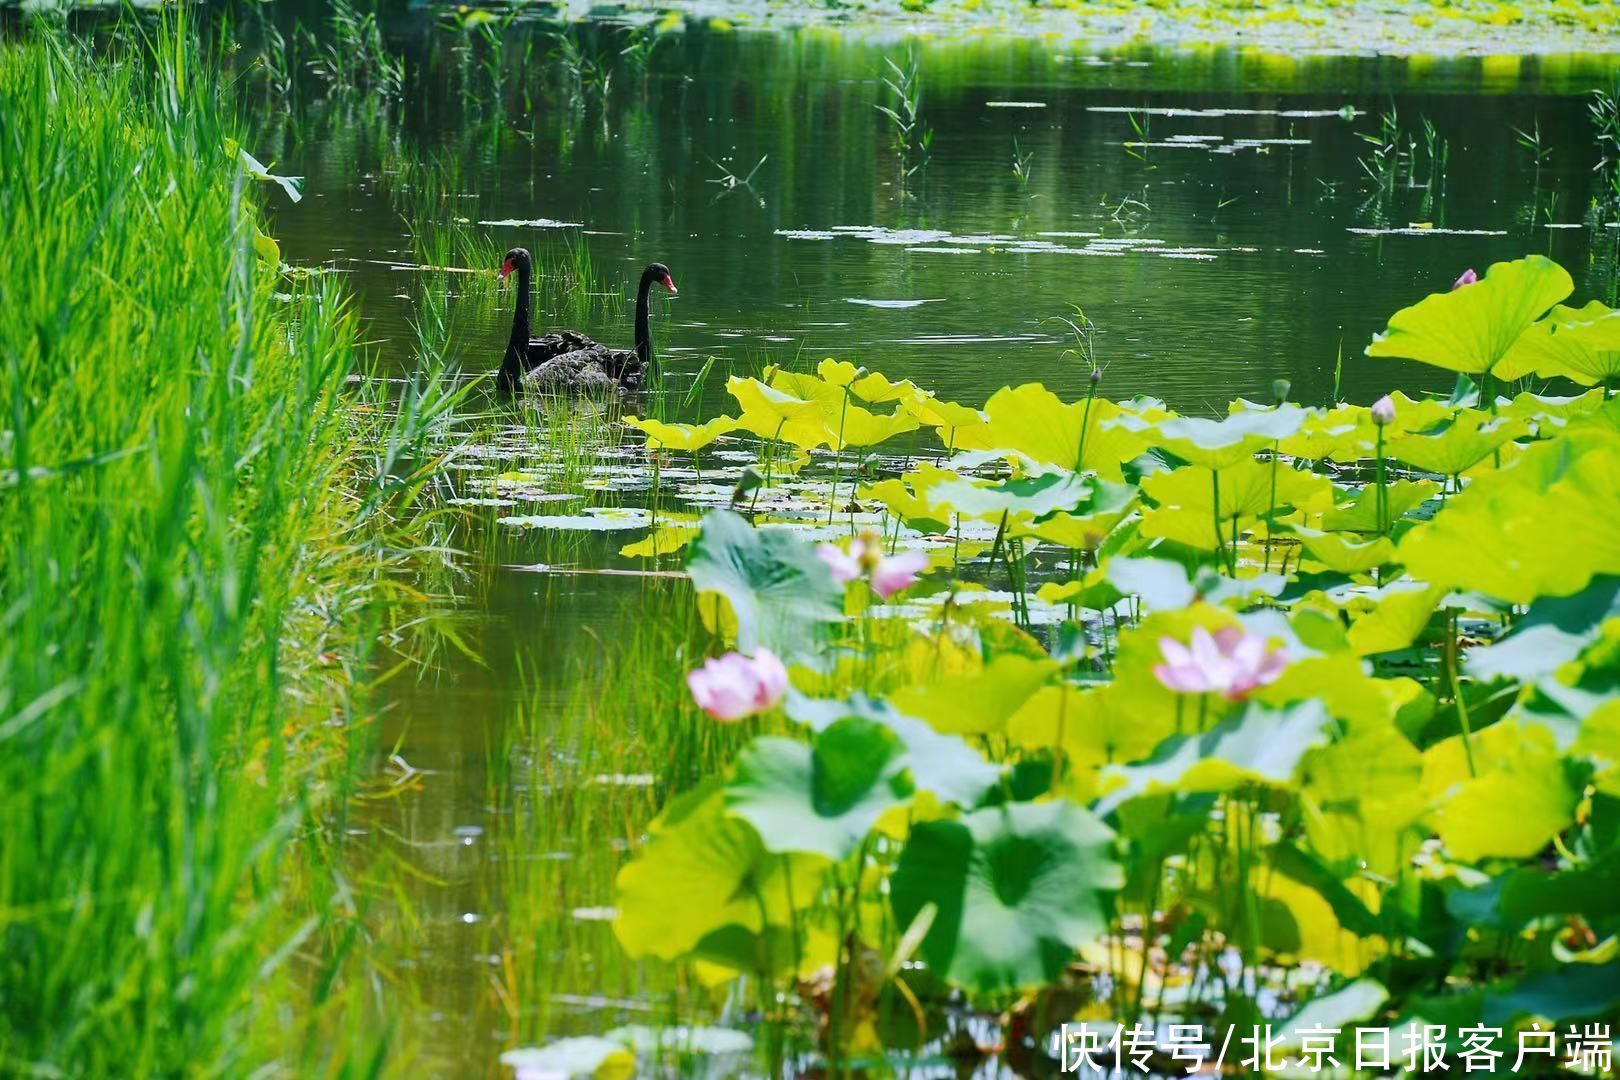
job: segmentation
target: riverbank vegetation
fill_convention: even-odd
[[[274,1065],[302,1075],[374,1075],[390,1040],[386,1011],[348,985],[349,966],[367,951],[352,890],[334,864],[347,802],[366,781],[348,768],[367,743],[368,644],[380,630],[399,538],[390,521],[415,489],[420,408],[384,413],[381,400],[344,385],[362,364],[356,311],[329,277],[285,281],[262,207],[299,192],[252,157],[215,67],[178,16],[130,25],[111,58],[46,28],[0,47],[0,401],[0,581],[0,771],[0,943],[0,1070],[12,1075],[247,1075]]]

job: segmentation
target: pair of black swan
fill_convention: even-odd
[[[643,272],[636,297],[634,350],[618,350],[609,348],[576,331],[564,330],[530,338],[530,297],[533,269],[531,254],[524,248],[513,248],[506,254],[499,276],[500,281],[516,271],[518,282],[516,305],[509,342],[497,377],[502,392],[513,393],[523,390],[545,393],[602,393],[638,390],[654,365],[649,326],[649,289],[656,283],[672,293],[678,292],[667,267],[660,263],[650,264]]]

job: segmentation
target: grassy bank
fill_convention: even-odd
[[[262,232],[262,202],[275,191],[245,169],[227,94],[182,27],[159,28],[112,62],[44,33],[0,48],[0,333],[0,827],[0,1069],[11,1076],[248,1075],[269,1063],[303,1074],[373,1074],[385,1047],[337,991],[356,952],[345,890],[326,863],[330,845],[313,812],[345,791],[343,763],[364,726],[352,715],[365,611],[376,595],[377,556],[362,525],[384,488],[354,485],[356,431],[340,396],[357,356],[356,322],[337,290],[319,285],[287,295]],[[338,1004],[353,1038],[333,1037]]]

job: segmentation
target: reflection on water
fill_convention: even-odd
[[[974,404],[1004,384],[1038,379],[1069,397],[1085,392],[1066,323],[1079,307],[1096,325],[1107,394],[1150,393],[1192,412],[1290,380],[1296,401],[1327,401],[1341,354],[1344,395],[1363,402],[1393,387],[1437,388],[1409,369],[1362,360],[1361,349],[1394,309],[1476,267],[1541,250],[1573,270],[1579,296],[1614,300],[1617,230],[1589,217],[1595,157],[1583,92],[1606,75],[1586,57],[1437,63],[1389,58],[1292,60],[1232,50],[1074,56],[1033,41],[918,44],[922,119],[934,131],[925,165],[906,182],[882,115],[881,59],[907,48],[819,31],[735,34],[694,25],[658,38],[598,25],[571,37],[572,62],[559,68],[538,27],[519,23],[500,53],[422,15],[389,28],[416,77],[398,114],[361,101],[314,101],[302,112],[265,98],[255,116],[258,156],[308,180],[304,202],[277,208],[275,230],[289,262],[347,272],[385,357],[409,357],[420,266],[414,241],[386,193],[404,146],[461,178],[451,211],[498,253],[510,246],[587,254],[607,297],[569,323],[617,346],[630,343],[628,286],[648,260],[669,263],[682,289],[655,317],[654,340],[679,392],[711,355],[736,366],[837,355]],[[493,525],[494,517],[577,513],[578,507],[467,485],[454,493],[490,517],[457,534],[448,616],[458,642],[424,675],[389,680],[383,742],[400,785],[362,814],[358,861],[380,881],[371,916],[384,940],[398,939],[410,1038],[431,1050],[442,1076],[485,1071],[511,1041],[603,1029],[656,1008],[672,977],[624,964],[602,919],[618,854],[646,820],[627,810],[605,834],[557,825],[554,849],[500,847],[502,831],[578,811],[645,739],[645,729],[608,730],[586,765],[556,719],[581,701],[627,689],[597,686],[614,646],[656,619],[689,620],[690,600],[678,581],[555,571],[631,565],[616,554],[639,531],[559,534]],[[479,287],[450,275],[452,348],[468,372],[495,367],[508,328],[510,296]],[[730,404],[715,377],[684,411],[710,417]],[[519,934],[534,943],[528,972],[510,971],[501,944]],[[1516,132],[1540,132],[1541,164]],[[522,778],[549,775],[559,787],[530,788]],[[619,807],[656,805],[652,788]]]

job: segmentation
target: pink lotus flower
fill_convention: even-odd
[[[881,543],[875,537],[853,539],[847,552],[833,544],[825,543],[818,546],[817,555],[828,567],[834,580],[842,585],[866,576],[873,590],[885,600],[913,584],[929,563],[928,557],[920,552],[905,552],[892,556],[883,556]]]
[[[1474,269],[1471,267],[1467,269],[1457,278],[1452,287],[1453,291],[1460,288],[1477,283],[1479,279]]]
[[[929,564],[929,557],[921,552],[911,551],[880,559],[871,572],[870,583],[874,591],[885,600],[913,584],[919,575]]]
[[[818,546],[817,555],[830,569],[833,580],[842,585],[861,577],[863,573],[863,562],[866,557],[866,544],[860,538],[852,541],[848,552],[831,543],[824,543]]]
[[[782,699],[788,688],[788,676],[784,664],[769,649],[759,648],[752,658],[733,651],[720,658],[707,660],[703,666],[688,673],[687,681],[695,703],[715,720],[730,723],[773,707]]]
[[[1253,691],[1278,679],[1287,665],[1287,653],[1280,648],[1270,649],[1265,638],[1245,632],[1241,627],[1227,626],[1212,635],[1202,627],[1193,628],[1189,647],[1167,637],[1159,639],[1164,663],[1154,666],[1153,674],[1167,689],[1182,693],[1218,693],[1232,701],[1240,700]]]
[[[1372,405],[1370,409],[1371,418],[1374,424],[1380,427],[1386,426],[1394,421],[1396,414],[1396,406],[1389,395],[1385,395]]]

